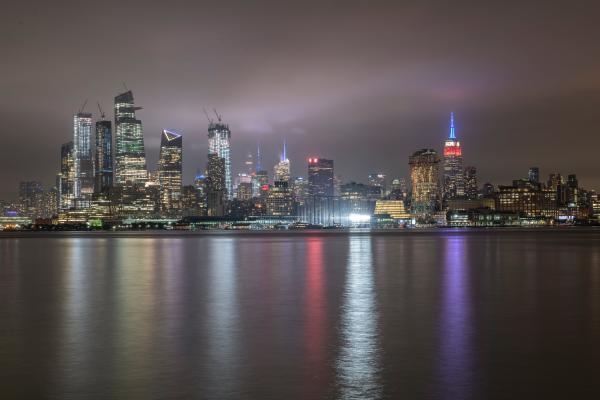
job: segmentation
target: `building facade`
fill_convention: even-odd
[[[464,196],[468,199],[473,200],[477,199],[478,195],[477,176],[477,172],[476,167],[472,166],[466,166],[464,172]]]
[[[95,181],[94,188],[95,194],[99,195],[103,194],[104,195],[108,194],[113,185],[113,156],[112,133],[112,126],[111,121],[106,120],[96,121],[95,155],[94,162]]]
[[[208,155],[207,174],[205,181],[207,204],[207,216],[221,216],[225,215],[226,185],[225,175],[226,173],[225,160],[216,153],[212,153]]]
[[[451,112],[450,131],[448,138],[445,140],[443,154],[443,200],[465,196],[465,191],[463,169],[462,149],[460,142],[456,137],[455,133],[454,118],[454,114]]]
[[[432,149],[423,149],[414,153],[409,158],[409,163],[411,178],[412,189],[411,200],[411,212],[419,216],[431,215],[440,209],[439,172],[439,166],[440,160],[436,151]]]
[[[57,184],[58,194],[57,205],[59,210],[67,210],[74,207],[75,192],[74,191],[75,172],[73,148],[73,141],[61,145],[60,172],[57,177]]]
[[[334,195],[334,164],[333,160],[312,157],[308,159],[308,195],[312,197],[330,197]]]
[[[74,198],[83,205],[90,201],[94,188],[94,184],[92,142],[92,114],[86,113],[79,113],[74,115],[73,155],[75,176],[74,181]]]
[[[284,216],[290,216],[293,212],[293,200],[288,181],[275,181],[273,185],[269,189],[266,200],[266,211],[267,215]]]
[[[158,165],[158,177],[160,189],[161,209],[162,213],[170,214],[177,212],[181,209],[182,171],[182,135],[176,133],[168,130],[163,130],[161,137],[161,144]]]
[[[215,154],[224,160],[224,174],[226,195],[229,199],[233,198],[233,191],[231,167],[231,157],[230,148],[231,132],[228,125],[222,123],[220,117],[218,122],[210,122],[208,129],[208,150],[209,154]]]
[[[142,122],[136,118],[136,111],[142,108],[134,105],[134,97],[130,90],[115,97],[114,103],[115,125],[115,184],[123,186],[145,185],[148,179],[145,148],[144,143],[142,126]]]

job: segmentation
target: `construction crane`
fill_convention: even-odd
[[[203,111],[210,125],[211,124],[214,122],[212,119],[211,119],[206,110],[207,109],[203,107]]]
[[[88,99],[86,99],[83,104],[79,111],[79,113],[83,113],[84,110],[86,105],[87,105]]]
[[[97,102],[98,107],[101,117],[102,120],[106,119],[105,118],[105,113],[103,111],[99,102]]]
[[[213,110],[217,118],[218,122],[222,122],[222,116],[219,114],[215,108],[213,108]]]

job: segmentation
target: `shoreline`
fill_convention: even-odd
[[[133,230],[109,231],[0,231],[0,239],[33,238],[49,238],[53,237],[60,238],[76,237],[89,238],[114,238],[175,237],[187,237],[210,236],[214,237],[237,236],[255,237],[266,236],[276,237],[321,236],[341,236],[364,235],[384,236],[432,234],[440,235],[457,234],[500,233],[518,233],[579,232],[600,233],[600,227],[594,226],[555,226],[553,227],[464,227],[460,228],[440,227],[397,229],[374,229],[350,228],[346,229],[284,230],[230,230],[222,229],[189,231],[185,230]]]

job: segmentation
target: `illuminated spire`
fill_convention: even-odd
[[[286,149],[286,141],[284,138],[283,147],[283,151],[281,159],[281,161],[283,161],[287,160]]]
[[[454,120],[454,114],[455,113],[451,112],[450,127],[450,132],[449,139],[456,139],[455,133]]]
[[[260,140],[257,144],[257,152],[256,167],[256,171],[261,171],[262,169],[261,161],[260,146]]]

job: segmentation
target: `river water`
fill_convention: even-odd
[[[111,399],[529,399],[600,398],[600,230],[570,228],[533,230],[444,230],[385,232],[189,233],[126,234],[40,233],[0,235],[0,391],[2,398]]]

